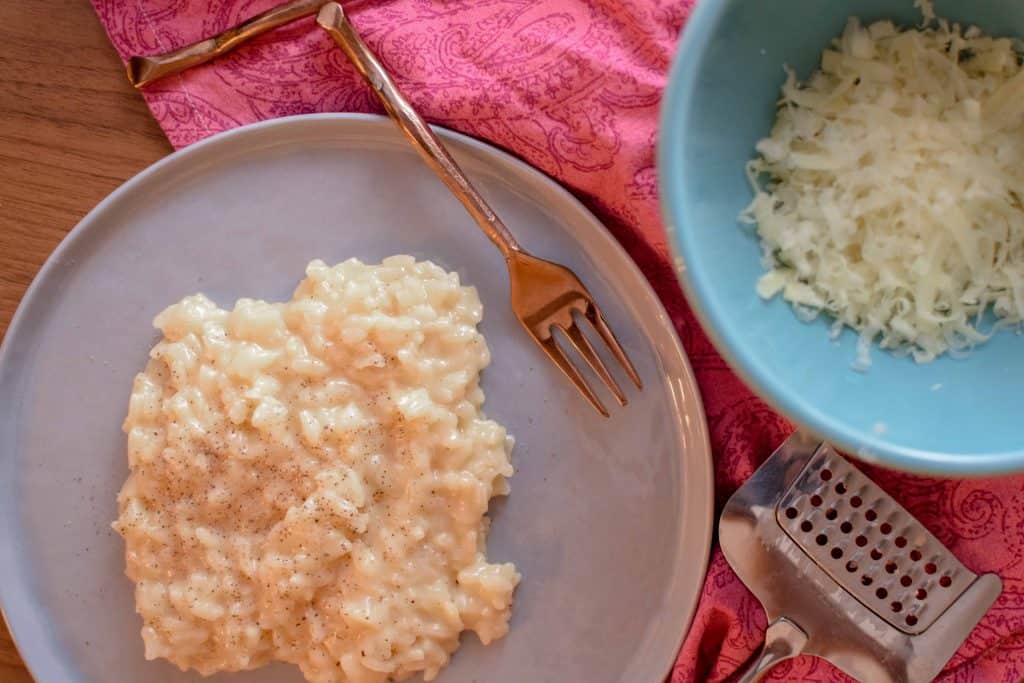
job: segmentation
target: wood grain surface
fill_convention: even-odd
[[[8,0],[0,2],[0,339],[4,335],[21,298],[36,273],[62,238],[92,207],[124,181],[172,150],[138,94],[127,84],[121,64],[87,0],[44,1],[40,0]],[[5,627],[0,622],[0,683],[28,683],[32,681]]]

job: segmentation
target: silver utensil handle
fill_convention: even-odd
[[[482,230],[508,260],[514,251],[520,251],[520,247],[508,229],[471,183],[426,122],[402,94],[374,54],[359,36],[338,3],[332,1],[321,8],[316,21],[339,45],[383,104],[386,110],[427,163],[465,207]]]
[[[765,643],[757,660],[737,681],[737,683],[757,683],[776,664],[786,659],[794,657],[801,653],[808,639],[806,634],[793,622],[785,618],[781,617],[768,626],[765,638]]]

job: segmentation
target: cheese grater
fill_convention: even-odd
[[[1003,586],[996,574],[978,576],[967,569],[930,533],[901,506],[827,444],[799,431],[782,445],[729,500],[720,519],[720,543],[727,561],[765,607],[769,624],[762,653],[738,683],[756,682],[777,662],[803,653],[822,657],[862,683],[924,683],[934,678],[999,595]]]

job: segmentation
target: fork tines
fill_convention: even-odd
[[[603,361],[581,329],[577,317],[573,315],[573,323],[565,327],[553,324],[552,328],[560,330],[566,337],[571,345],[614,396],[621,407],[627,405],[628,400]],[[610,414],[563,348],[559,345],[550,329],[548,336],[540,341],[541,346],[549,357],[569,379],[599,413],[608,418]],[[637,388],[642,390],[643,384],[636,370],[598,309],[592,302],[588,302],[582,316],[588,321],[626,372]]]

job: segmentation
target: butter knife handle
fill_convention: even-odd
[[[338,3],[330,2],[322,6],[316,22],[335,40],[382,103],[386,110],[427,164],[460,201],[481,229],[507,259],[520,250],[518,243],[504,224],[472,184],[445,147],[422,117],[402,94],[385,69],[370,49],[362,40]]]
[[[323,0],[292,0],[253,17],[215,36],[167,53],[151,56],[132,56],[127,63],[127,75],[130,82],[135,88],[142,88],[157,80],[209,61],[228,52],[250,39],[275,28],[303,17],[315,14],[323,3]]]

